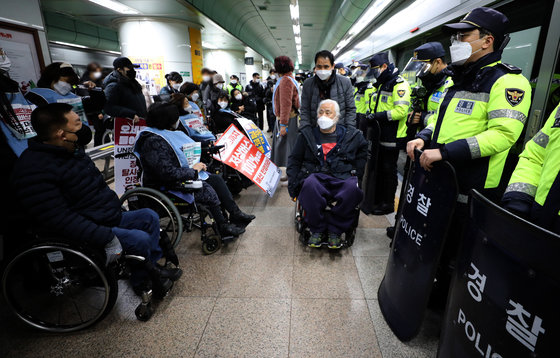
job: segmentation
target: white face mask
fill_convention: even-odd
[[[198,100],[199,96],[199,94],[197,93],[193,93],[195,94],[192,94],[191,98],[193,102],[196,102]]]
[[[256,78],[255,80],[254,78],[254,82],[259,83],[260,82],[260,78]]]
[[[319,128],[323,130],[327,130],[332,128],[335,124],[334,120],[331,118],[327,116],[323,115],[324,116],[319,117],[317,121]]]
[[[326,80],[331,76],[332,72],[332,70],[318,70],[317,69],[316,74],[321,80]]]
[[[202,78],[203,82],[207,82],[211,80],[209,79],[211,79],[209,75],[203,75]]]
[[[217,85],[216,83],[216,87],[219,89],[222,89],[223,87],[223,83],[219,83]]]
[[[71,91],[72,87],[69,83],[62,81],[58,81],[53,85],[53,89],[58,93],[63,96],[67,95],[70,91]]]
[[[93,77],[94,79],[98,79],[101,78],[102,74],[102,72],[93,72]]]
[[[473,54],[478,52],[482,50],[482,48],[472,52],[472,48],[471,43],[480,40],[484,38],[479,39],[469,42],[463,42],[455,40],[452,43],[450,47],[451,65],[462,66]]]
[[[174,122],[173,129],[177,129],[179,125],[180,122],[179,118],[176,122],[175,124]]]
[[[230,81],[232,84],[237,84],[237,80],[233,79]]]
[[[242,95],[241,94],[237,94],[236,96],[235,94],[235,99],[237,100],[241,100],[242,99]]]
[[[359,76],[357,77],[356,78],[356,82],[359,83],[364,81],[365,77],[363,76]]]
[[[272,74],[271,76],[270,74],[270,78],[273,80],[276,79],[276,75]]]
[[[218,102],[219,106],[223,109],[224,109],[228,106],[228,102]]]
[[[182,86],[181,85],[180,83],[176,83],[172,85],[173,89],[178,90],[180,90],[178,89]]]
[[[192,112],[192,107],[193,106],[189,105],[185,107],[184,106],[184,110],[189,113]]]
[[[7,55],[5,55],[0,57],[0,70],[7,72],[10,68],[11,66],[11,62]]]

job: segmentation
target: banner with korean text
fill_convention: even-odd
[[[126,190],[128,186],[132,186],[139,183],[138,170],[136,163],[136,157],[132,154],[137,134],[146,127],[146,121],[142,119],[135,123],[132,119],[117,117],[114,120],[114,151],[115,155],[114,164],[115,190],[120,197]],[[123,157],[118,154],[125,154]]]
[[[271,147],[268,142],[265,136],[257,125],[252,121],[246,118],[242,117],[238,117],[237,120],[246,133],[248,137],[251,141],[266,157],[270,159],[271,155]]]
[[[245,136],[233,123],[223,134],[216,143],[216,145],[224,145],[219,154],[214,155],[214,158],[237,170],[251,180],[271,197],[272,197],[279,183],[281,173],[280,169],[255,146],[248,137]]]

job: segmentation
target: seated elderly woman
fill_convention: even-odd
[[[183,145],[194,142],[184,132],[176,130],[179,120],[179,112],[177,106],[169,103],[156,103],[150,106],[147,117],[147,128],[141,131],[135,144],[135,151],[139,153],[144,171],[144,185],[158,189],[162,187],[175,188],[179,183],[191,180],[203,179],[203,187],[193,193],[196,201],[207,206],[213,217],[216,221],[223,236],[238,236],[245,231],[244,227],[256,217],[242,212],[233,199],[232,195],[221,176],[205,172],[207,166],[200,162],[189,167],[186,155],[183,150]],[[230,215],[230,224],[225,218],[220,207],[224,208]]]
[[[306,220],[311,232],[311,236],[308,243],[309,247],[320,247],[325,234],[328,236],[328,248],[341,248],[341,234],[345,232],[352,226],[355,208],[362,200],[363,194],[358,185],[358,180],[363,175],[367,157],[367,143],[360,131],[352,127],[347,128],[337,124],[340,114],[339,106],[337,102],[328,99],[320,102],[317,112],[317,121],[318,127],[305,127],[300,131],[294,148],[290,155],[287,170],[289,181],[288,188],[291,198],[297,197],[306,213]],[[330,213],[330,220],[325,220],[325,210],[329,202],[336,202]]]

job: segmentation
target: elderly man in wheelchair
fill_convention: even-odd
[[[107,266],[118,259],[123,251],[128,255],[135,255],[143,258],[142,264],[132,265],[130,281],[135,291],[139,296],[152,289],[155,297],[163,298],[182,274],[181,269],[160,266],[157,261],[164,256],[178,266],[178,260],[166,235],[160,235],[159,216],[151,209],[123,212],[118,196],[107,185],[92,160],[85,154],[84,146],[91,141],[92,133],[88,126],[82,123],[79,116],[72,110],[72,106],[64,103],[53,103],[35,109],[31,116],[31,123],[38,136],[29,140],[29,146],[15,164],[12,176],[13,187],[18,201],[32,223],[46,232],[71,240],[83,242],[90,246],[104,248]]]
[[[291,197],[298,200],[305,213],[304,219],[309,228],[310,234],[307,244],[311,247],[321,247],[327,237],[328,248],[337,249],[342,247],[341,235],[357,224],[358,206],[363,197],[362,191],[358,186],[359,179],[363,174],[367,156],[367,143],[360,131],[350,127],[345,127],[337,124],[340,115],[339,104],[335,101],[328,99],[320,102],[317,112],[317,127],[313,128],[308,127],[301,130],[289,159],[287,173],[289,180],[288,189]]]

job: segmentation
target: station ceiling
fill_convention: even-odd
[[[203,47],[244,51],[258,60],[261,56],[270,61],[276,56],[284,54],[295,60],[297,56],[289,6],[291,0],[118,0],[123,4],[137,10],[140,14],[126,15],[98,5],[88,0],[40,0],[44,11],[60,13],[73,17],[79,20],[115,29],[114,19],[130,16],[140,16],[179,19],[203,25],[202,35]],[[324,47],[331,51],[345,32],[338,27],[335,32],[331,25],[335,16],[347,15],[349,24],[359,16],[370,1],[364,0],[299,0],[300,23],[302,44],[302,68],[308,68],[313,59],[315,52]],[[349,4],[353,14],[340,14],[341,9]]]

